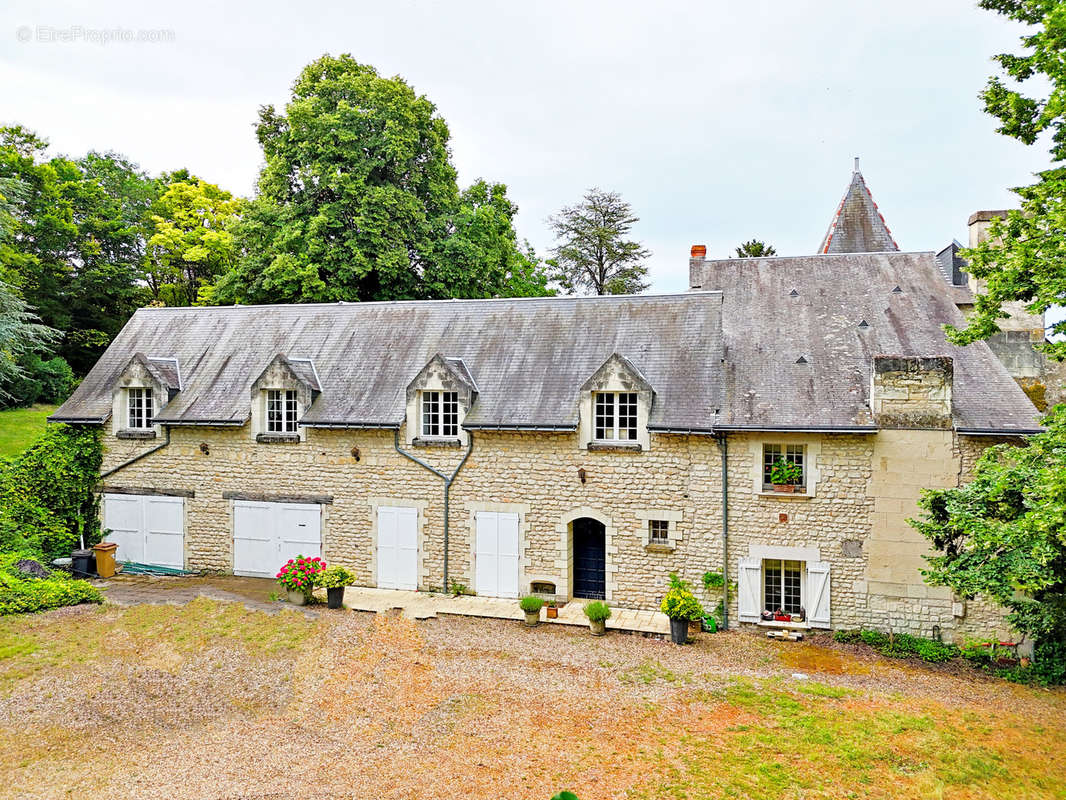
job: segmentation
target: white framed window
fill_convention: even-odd
[[[127,427],[131,429],[147,429],[151,427],[151,421],[154,413],[153,392],[151,388],[135,388],[128,388],[128,404]]]
[[[659,519],[648,519],[648,545],[670,546],[670,538],[670,524],[669,520]]]
[[[763,564],[763,609],[775,613],[779,608],[788,614],[799,614],[803,605],[805,563],[800,561],[777,559],[764,559]]]
[[[266,390],[266,429],[268,433],[296,433],[298,413],[297,390]]]
[[[599,392],[594,394],[594,440],[602,442],[637,441],[637,392]]]
[[[771,489],[773,484],[771,475],[774,464],[782,460],[796,465],[800,469],[801,477],[795,485],[803,488],[807,486],[806,446],[802,444],[763,444],[763,489]]]
[[[459,437],[458,418],[458,392],[433,390],[421,392],[422,436],[426,438],[455,438]]]

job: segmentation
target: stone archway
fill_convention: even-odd
[[[583,507],[572,510],[561,517],[557,526],[559,547],[560,565],[564,570],[558,592],[574,599],[601,599],[611,601],[615,586],[614,575],[616,568],[612,561],[614,527],[610,518],[596,509]]]

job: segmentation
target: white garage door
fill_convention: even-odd
[[[234,574],[248,576],[273,578],[284,563],[298,556],[321,557],[321,507],[317,504],[280,503],[248,501],[234,501]]]
[[[117,544],[116,559],[121,562],[133,562],[178,568],[184,568],[184,503],[181,497],[145,495],[103,494],[103,527],[110,530],[105,539]]]
[[[480,596],[517,598],[519,591],[519,515],[515,513],[477,512],[476,520],[475,571],[475,591]]]
[[[377,584],[379,588],[416,590],[418,581],[417,509],[398,507],[379,507],[377,515]]]

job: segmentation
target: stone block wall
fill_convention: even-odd
[[[950,428],[952,424],[953,363],[950,357],[923,357],[875,356],[872,380],[871,409],[880,427],[887,428]]]

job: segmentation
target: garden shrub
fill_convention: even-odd
[[[73,370],[64,358],[58,356],[45,360],[36,352],[25,354],[18,363],[23,373],[15,378],[4,387],[7,397],[0,397],[0,408],[15,406],[29,406],[39,402],[52,404],[59,403],[66,399],[74,388],[75,380]]]
[[[24,558],[33,558],[33,554],[25,552],[13,552],[0,555],[0,615],[35,612],[84,603],[102,603],[102,594],[88,581],[73,579],[64,572],[56,571],[46,578],[32,578],[20,574],[15,567],[16,562]]]
[[[533,595],[529,595],[520,599],[519,604],[522,611],[526,613],[539,613],[545,602],[543,598]]]
[[[98,432],[94,429],[52,425],[25,450],[11,461],[0,463],[0,552],[27,550],[46,563],[57,557],[69,556],[83,534],[87,546],[98,540],[97,498],[94,489],[98,482],[102,453]]]
[[[943,662],[959,657],[962,653],[956,645],[906,634],[887,634],[874,630],[861,629],[852,631],[837,631],[834,635],[834,641],[850,644],[860,643],[871,647],[884,656],[897,658],[916,657],[931,663]]]

